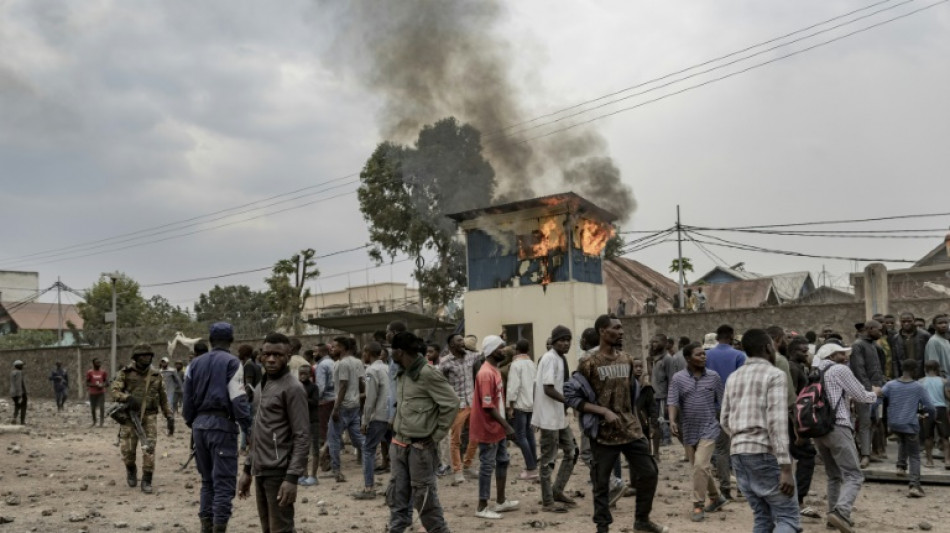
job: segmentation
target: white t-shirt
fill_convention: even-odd
[[[558,392],[563,394],[564,374],[564,360],[552,349],[543,355],[539,362],[535,382],[535,390],[532,420],[532,426],[547,430],[559,430],[568,426],[564,405],[545,394],[544,385],[553,385]]]

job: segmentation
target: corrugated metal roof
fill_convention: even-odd
[[[11,302],[0,303],[4,311],[20,330],[56,330],[60,327],[58,322],[59,318],[57,304],[36,302],[31,303],[19,304]],[[62,326],[65,330],[67,321],[72,322],[77,329],[82,330],[84,322],[75,305],[62,304]]]
[[[701,286],[707,298],[706,310],[711,311],[730,309],[755,308],[767,305],[779,305],[779,301],[771,278],[758,278],[760,279],[745,280],[727,283],[699,285],[691,287],[694,291]]]
[[[677,283],[671,279],[639,262],[631,259],[621,257],[605,260],[603,264],[604,274],[604,282],[608,291],[608,299],[611,309],[615,309],[619,299],[623,298],[626,303],[626,314],[631,315],[641,313],[647,298],[657,294],[657,312],[666,312],[672,309],[672,299],[679,289]]]

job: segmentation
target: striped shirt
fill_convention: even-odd
[[[849,399],[859,403],[874,403],[877,398],[873,392],[867,391],[862,383],[856,378],[848,365],[844,364],[837,364],[829,358],[818,361],[818,369],[824,371],[824,380],[827,397],[833,406],[837,406],[835,424],[852,429],[854,429],[850,414]]]
[[[474,379],[473,366],[479,357],[479,352],[466,351],[466,354],[462,358],[450,353],[443,357],[438,366],[439,369],[447,379],[458,397],[460,403],[459,408],[467,408],[472,406],[474,389]]]
[[[888,413],[887,422],[891,431],[899,433],[911,433],[916,435],[920,430],[918,418],[918,410],[921,406],[927,411],[932,421],[935,417],[935,409],[929,394],[919,382],[913,381],[890,380],[882,389],[882,395],[888,399]]]
[[[791,464],[789,448],[786,374],[761,357],[749,357],[743,366],[734,371],[726,384],[723,398],[720,425],[732,437],[730,454],[734,455],[767,453],[775,455],[778,465]]]
[[[723,394],[723,385],[719,374],[712,370],[704,370],[700,376],[694,376],[687,368],[675,373],[671,378],[667,399],[667,405],[678,407],[681,412],[680,430],[684,444],[692,446],[697,444],[701,440],[716,440],[721,430],[717,419],[716,407],[721,403]]]

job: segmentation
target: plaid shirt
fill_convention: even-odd
[[[824,371],[824,384],[829,402],[836,407],[836,415],[835,424],[852,429],[854,429],[850,414],[850,399],[860,403],[874,403],[878,397],[872,392],[865,390],[864,386],[855,376],[847,364],[837,364],[829,359],[824,359],[818,362],[818,369]]]
[[[786,374],[761,357],[749,357],[744,365],[732,373],[726,384],[721,413],[720,425],[732,438],[730,454],[734,455],[766,453],[774,454],[779,465],[790,464]]]
[[[442,358],[438,365],[439,369],[447,379],[455,392],[459,400],[459,409],[472,407],[472,402],[474,390],[474,380],[473,367],[480,355],[478,352],[466,351],[465,357],[460,358],[451,353],[448,354]]]

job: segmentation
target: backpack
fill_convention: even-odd
[[[795,423],[798,435],[803,438],[813,438],[825,436],[834,430],[838,403],[832,405],[829,400],[824,381],[824,370],[819,370],[818,379],[805,386],[797,397],[794,407]]]

